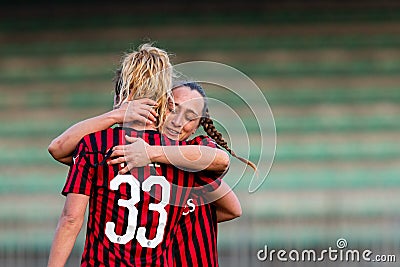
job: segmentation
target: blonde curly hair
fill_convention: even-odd
[[[115,85],[115,96],[116,98],[114,108],[118,107],[124,103],[135,99],[148,98],[157,102],[156,111],[159,115],[156,127],[158,127],[164,123],[167,110],[167,99],[172,96],[171,92],[173,71],[167,52],[148,43],[138,46],[138,51],[134,51],[126,54],[122,59],[121,65],[116,74]]]

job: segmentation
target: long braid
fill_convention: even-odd
[[[252,162],[246,159],[236,155],[236,153],[230,148],[229,147],[227,143],[222,136],[222,135],[215,127],[213,123],[213,121],[210,117],[208,112],[207,110],[204,118],[203,116],[201,120],[200,119],[200,124],[209,137],[213,139],[218,145],[222,147],[227,151],[234,157],[235,157],[241,161],[248,165],[256,171],[257,171],[257,169],[256,165]]]

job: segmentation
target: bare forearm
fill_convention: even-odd
[[[211,202],[216,206],[217,216],[217,221],[220,222],[228,221],[241,216],[242,212],[240,202],[236,195],[228,185],[222,180],[219,188],[212,192],[209,192],[205,194],[206,199]]]
[[[227,210],[222,209],[217,206],[216,208],[217,222],[219,223],[229,221],[234,219],[238,217],[240,216],[232,216],[232,214],[231,213],[226,211]]]
[[[195,171],[207,170],[209,171],[222,172],[226,171],[229,166],[229,157],[226,152],[221,150],[204,146],[189,145],[187,146],[151,146],[147,147],[147,152],[151,161],[167,164],[171,164],[180,167],[186,168]]]
[[[67,219],[69,218],[61,217],[58,225],[51,249],[48,263],[48,267],[53,267],[64,266],[71,252],[82,225],[83,220],[76,222],[72,222]]]
[[[52,141],[48,148],[49,153],[53,156],[53,158],[62,163],[68,165],[72,164],[72,155],[76,147],[79,142],[85,135],[98,131],[106,129],[110,127],[116,123],[116,119],[113,114],[115,114],[111,111],[93,118],[88,119],[80,122],[72,126],[59,136]]]
[[[48,263],[48,267],[64,266],[71,252],[76,240],[76,238],[82,226],[84,218],[85,211],[89,200],[89,196],[79,194],[69,193],[67,196],[62,213],[58,223],[54,239],[51,247],[49,259]]]

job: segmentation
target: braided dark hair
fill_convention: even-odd
[[[115,99],[114,108],[116,108],[120,106],[116,104],[120,102],[120,96],[122,80],[121,76],[122,70],[121,68],[118,68],[115,73],[115,75],[113,79],[114,85],[114,93]],[[127,98],[127,92],[124,92],[123,97],[123,99]]]
[[[213,121],[210,117],[208,109],[208,104],[206,95],[204,90],[198,83],[194,82],[189,82],[182,85],[188,87],[192,90],[195,90],[203,97],[204,101],[204,105],[202,114],[202,118],[200,120],[200,124],[209,137],[213,139],[219,146],[223,148],[227,151],[234,157],[238,159],[257,171],[257,168],[255,164],[249,160],[236,155],[236,153],[231,149],[229,147],[227,143],[222,136],[222,134],[218,131],[214,125]]]

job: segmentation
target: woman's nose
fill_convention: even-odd
[[[183,119],[182,121],[183,117],[182,114],[175,114],[177,115],[173,118],[172,123],[175,127],[182,127],[183,123]]]

